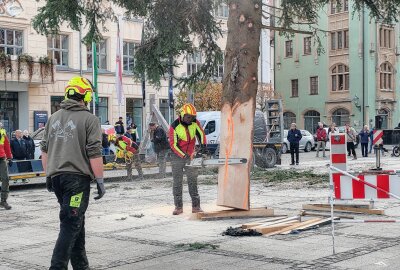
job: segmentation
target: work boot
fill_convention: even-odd
[[[0,207],[4,208],[6,210],[10,210],[11,208],[11,206],[4,200],[3,199],[0,203]]]
[[[199,213],[204,212],[200,207],[192,207],[192,213]]]
[[[183,213],[183,208],[181,207],[176,207],[174,211],[173,210],[173,215],[179,215]]]

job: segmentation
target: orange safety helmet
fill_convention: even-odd
[[[81,95],[84,102],[87,103],[91,102],[94,90],[93,87],[92,83],[87,79],[83,77],[77,76],[69,80],[68,84],[65,88],[65,98],[67,99],[75,94],[77,94]]]
[[[197,113],[196,109],[193,104],[188,103],[183,105],[180,111],[180,115],[182,119],[186,114],[189,115],[196,117]]]
[[[108,136],[109,142],[115,143],[117,138],[117,136],[115,134],[111,134]]]

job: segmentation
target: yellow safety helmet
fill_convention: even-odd
[[[70,80],[65,88],[65,99],[67,99],[76,94],[81,95],[84,102],[87,103],[91,102],[93,93],[94,91],[93,86],[89,80],[83,77],[77,76],[70,79]]]
[[[188,103],[183,105],[180,111],[180,116],[183,118],[185,114],[190,115],[196,117],[197,113],[196,109],[193,104]]]

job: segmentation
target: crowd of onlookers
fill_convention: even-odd
[[[35,144],[28,131],[27,130],[21,131],[22,130],[17,130],[12,133],[12,134],[10,142],[11,149],[14,161],[15,160],[30,160],[34,159],[35,149]]]
[[[358,133],[350,124],[346,124],[345,127],[344,132],[347,136],[347,150],[348,156],[353,156],[353,159],[357,159],[357,155],[355,149],[360,143],[361,149],[362,157],[367,157],[372,152],[373,144],[373,129],[370,129],[367,124]],[[316,143],[316,157],[319,157],[319,152],[322,151],[324,159],[326,156],[325,151],[327,142],[329,142],[330,135],[333,134],[339,133],[339,130],[333,122],[329,127],[325,125],[321,122],[319,122],[314,136]],[[297,128],[295,123],[291,123],[291,128],[288,132],[287,138],[290,144],[291,156],[291,165],[299,165],[299,143],[302,137],[301,132]],[[379,148],[383,156],[388,150],[380,143]]]

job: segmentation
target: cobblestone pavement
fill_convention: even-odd
[[[189,212],[190,208],[189,197],[186,184],[184,190],[184,216],[172,216],[172,178],[162,180],[149,178],[144,181],[106,183],[107,193],[103,199],[95,202],[92,198],[87,214],[87,252],[92,269],[177,269],[192,270],[215,269],[393,269],[400,269],[400,231],[397,224],[341,224],[336,226],[336,254],[332,254],[331,227],[327,226],[297,234],[269,237],[249,237],[237,238],[220,235],[228,227],[257,219],[206,221],[191,220]],[[13,190],[9,200],[13,207],[10,211],[0,211],[1,244],[0,249],[0,269],[47,269],[58,232],[58,208],[55,196],[42,188]],[[312,186],[292,181],[267,185],[262,181],[253,181],[251,188],[251,203],[253,207],[266,206],[275,209],[275,214],[297,215],[303,203],[327,202],[328,192],[328,182]],[[214,175],[201,176],[199,190],[204,210],[215,210],[217,192]],[[293,168],[299,170],[312,170],[327,173],[326,166],[328,159],[315,159],[315,152],[301,154],[300,166]],[[399,218],[400,202],[392,200],[376,202],[376,207],[385,209],[388,216],[392,218]],[[374,164],[374,157],[350,161],[350,167],[356,170],[366,168]],[[384,157],[383,165],[395,169],[400,160],[394,158]],[[283,164],[276,169],[289,169],[289,155],[283,155]],[[193,243],[203,243],[204,248],[200,248]],[[356,216],[357,219],[369,218],[364,216]]]

